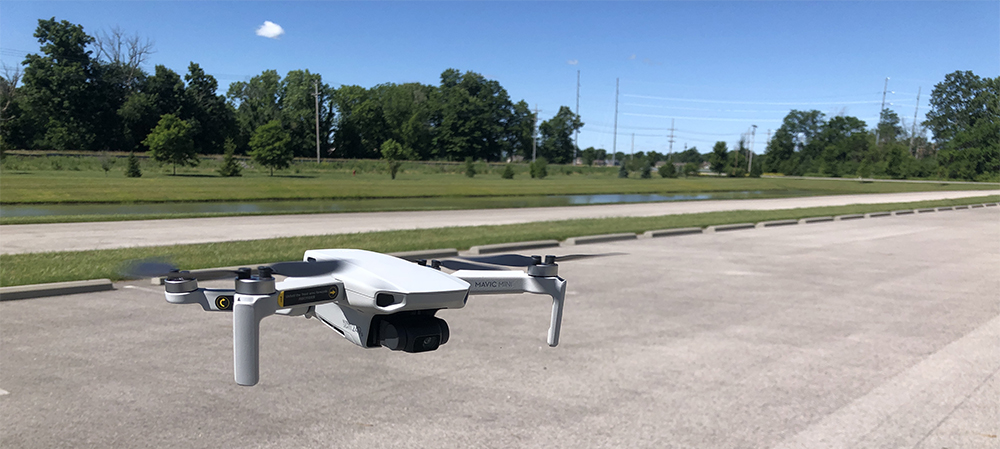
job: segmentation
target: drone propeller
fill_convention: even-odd
[[[482,271],[503,270],[497,267],[470,263],[464,261],[451,259],[440,260],[440,265],[452,270],[480,270]]]
[[[537,256],[532,257],[515,254],[502,254],[502,255],[471,257],[463,257],[463,259],[474,262],[496,265],[516,267],[524,267],[541,264],[543,259]],[[559,262],[580,259],[618,255],[624,254],[622,253],[604,253],[600,254],[573,254],[555,257],[555,261]]]
[[[163,277],[193,279],[202,281],[231,278],[236,278],[239,274],[238,270],[219,269],[199,270],[194,273],[186,271],[182,271],[177,267],[169,263],[150,261],[135,261],[126,265],[122,272],[127,277],[142,278]],[[343,264],[337,260],[326,260],[324,261],[306,261],[280,262],[272,264],[268,267],[272,273],[290,277],[306,277],[317,276],[337,271]]]

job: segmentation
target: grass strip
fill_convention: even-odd
[[[630,232],[639,233],[651,230],[805,218],[816,216],[839,215],[895,210],[950,206],[1000,201],[1000,195],[947,200],[806,208],[765,211],[732,211],[658,216],[568,220],[492,226],[448,227],[444,228],[296,237],[228,242],[100,250],[0,255],[0,286],[8,286],[102,278],[122,280],[119,270],[125,261],[137,259],[162,258],[186,269],[196,269],[301,259],[305,250],[327,248],[356,248],[382,252],[391,252],[453,247],[463,249],[478,245],[548,239],[564,240],[576,236]]]

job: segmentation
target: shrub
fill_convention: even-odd
[[[623,162],[620,166],[618,173],[618,178],[628,178],[629,174],[629,173],[624,163]]]
[[[474,162],[472,157],[467,157],[465,160],[465,177],[473,178],[477,173],[475,167]]]
[[[501,175],[502,179],[513,179],[515,174],[513,168],[511,164],[507,164],[504,169],[504,170]]]
[[[224,156],[222,164],[217,171],[222,177],[236,177],[241,176],[241,168],[234,156],[236,146],[231,138],[226,138],[224,145]]]
[[[547,165],[547,161],[544,157],[540,157],[529,165],[531,178],[544,179],[548,174]]]
[[[651,177],[651,166],[649,165],[644,165],[642,169],[641,170],[640,178],[643,179],[650,179]]]
[[[132,178],[142,177],[142,175],[138,160],[135,155],[134,152],[130,152],[129,156],[127,160],[126,176]]]
[[[663,178],[675,178],[677,175],[675,167],[673,163],[667,162],[667,163],[658,168],[658,174]]]

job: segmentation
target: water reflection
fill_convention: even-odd
[[[653,194],[619,194],[563,195],[507,197],[468,197],[452,198],[444,197],[428,198],[344,200],[303,200],[281,201],[123,204],[11,205],[0,206],[0,217],[24,217],[89,215],[93,216],[116,215],[219,214],[267,214],[405,210],[457,209],[520,207],[543,207],[575,205],[656,202],[801,196],[816,192],[766,191],[741,191],[735,192],[693,193],[669,195]]]

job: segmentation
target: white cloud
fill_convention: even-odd
[[[633,54],[627,59],[631,60],[635,60],[636,58],[636,54]]]
[[[572,60],[567,60],[567,64],[572,65],[578,65],[579,61],[575,59],[570,59]]]
[[[284,34],[284,30],[281,26],[270,21],[265,21],[256,31],[256,35],[274,39],[275,39]]]

